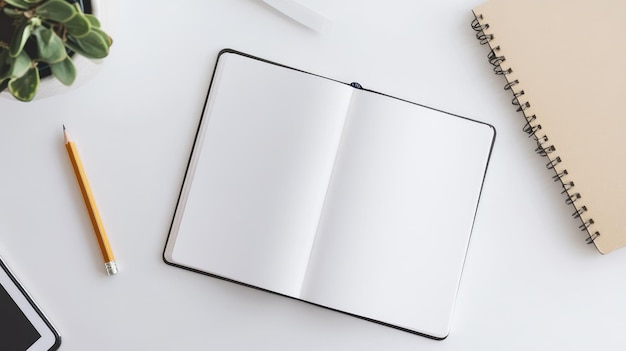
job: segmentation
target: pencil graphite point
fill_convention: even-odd
[[[68,133],[64,124],[63,125],[64,142],[66,145],[70,140]]]

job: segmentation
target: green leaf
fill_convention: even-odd
[[[30,4],[36,4],[41,2],[45,0],[21,0],[23,1]]]
[[[4,10],[4,14],[10,17],[15,18],[25,18],[23,17],[24,11],[22,10],[13,8],[5,7]]]
[[[92,31],[96,33],[102,37],[105,41],[107,43],[108,47],[112,46],[113,42],[112,38],[106,33],[100,29],[98,28],[92,28]]]
[[[38,27],[33,33],[37,40],[37,46],[40,60],[51,64],[59,62],[65,59],[67,55],[65,49],[62,39],[55,33],[49,29],[44,27]]]
[[[18,57],[14,59],[13,65],[13,69],[11,75],[13,77],[18,77],[23,75],[32,65],[32,61],[28,54],[24,51],[22,51]]]
[[[32,66],[30,58],[25,51],[22,51],[18,57],[13,59],[5,50],[0,55],[0,80],[7,78],[19,77],[25,74],[28,69]]]
[[[35,9],[35,14],[43,18],[61,23],[64,23],[74,16],[78,12],[75,8],[67,2],[63,0],[49,0]]]
[[[96,59],[105,58],[108,54],[109,46],[105,39],[99,34],[92,30],[86,36],[78,38],[69,35],[65,45],[74,51],[88,58]]]
[[[66,85],[71,85],[74,81],[76,77],[76,70],[70,58],[66,57],[63,61],[50,65],[53,75],[62,83]]]
[[[25,0],[5,0],[6,3],[15,7],[25,10],[29,9],[30,4],[29,3],[24,1]]]
[[[10,56],[15,57],[19,55],[27,41],[32,31],[32,27],[29,21],[23,21],[18,27],[15,32],[9,47],[9,52]]]
[[[100,28],[101,26],[101,25],[98,19],[94,15],[90,14],[84,14],[84,15],[90,23],[92,27]]]
[[[71,19],[65,22],[65,25],[67,29],[68,33],[75,37],[82,37],[88,34],[91,28],[90,21],[81,13],[76,13]]]
[[[8,84],[9,90],[13,96],[17,99],[21,101],[30,101],[34,98],[39,82],[39,75],[38,71],[36,67],[32,67],[21,77],[11,79]]]

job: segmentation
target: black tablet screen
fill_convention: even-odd
[[[25,351],[41,337],[41,336],[27,318],[1,284],[0,286],[0,349],[4,351]]]

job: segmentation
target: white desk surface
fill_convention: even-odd
[[[460,350],[623,349],[626,344],[626,280],[622,274],[626,263],[626,248],[604,256],[585,244],[557,183],[553,183],[544,159],[535,155],[533,142],[521,130],[524,118],[513,107],[502,77],[494,75],[486,58],[488,50],[474,39],[471,10],[480,0],[417,1],[299,0],[334,21],[326,33],[317,33],[300,26],[257,0],[191,0],[181,3],[159,0],[120,1],[113,48],[98,74],[85,85],[61,95],[28,103],[0,97],[0,252],[63,334],[62,350]],[[365,87],[493,124],[498,133],[468,253],[450,336],[444,341],[431,340],[282,297],[167,266],[160,258],[217,53],[225,46],[346,82],[358,81]],[[120,267],[119,276],[107,277],[63,143],[61,124],[66,124],[76,140]]]

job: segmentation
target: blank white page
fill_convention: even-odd
[[[346,123],[301,298],[329,307],[441,338],[447,336],[453,307],[484,176],[494,136],[492,127],[366,91],[356,91]]]
[[[295,297],[300,291],[331,172],[353,89],[347,85],[235,54],[227,53],[220,56],[189,172],[194,178],[187,177],[164,257],[167,261]]]

